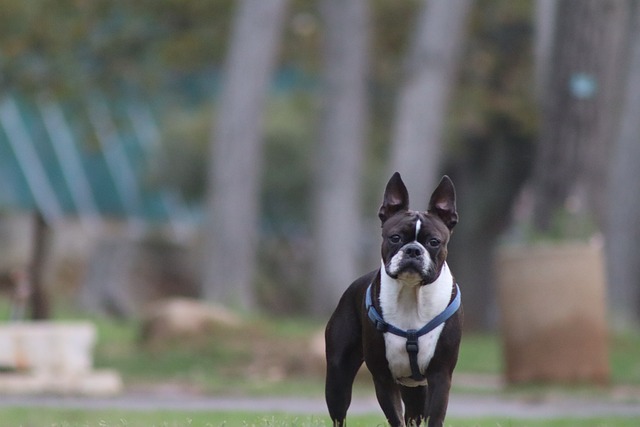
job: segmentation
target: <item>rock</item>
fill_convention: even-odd
[[[242,322],[239,317],[229,310],[222,307],[187,298],[170,298],[151,303],[144,312],[142,320],[142,330],[141,337],[144,343],[155,343],[184,338],[192,338],[208,334],[217,329],[236,329],[242,326]]]

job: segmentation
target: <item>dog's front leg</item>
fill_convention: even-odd
[[[404,418],[407,426],[419,426],[426,420],[427,414],[428,395],[426,386],[420,386],[416,387],[401,387],[401,394],[405,409],[405,414]]]
[[[443,427],[447,410],[449,394],[451,386],[451,372],[438,371],[427,374],[428,384],[428,427]]]
[[[388,422],[391,427],[404,427],[403,411],[399,386],[395,383],[391,377],[382,379],[374,377],[374,385],[377,399],[382,410],[386,417]]]

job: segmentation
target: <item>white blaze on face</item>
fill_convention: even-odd
[[[418,241],[418,237],[421,227],[421,221],[419,218],[416,222],[415,231],[415,236],[414,241]]]

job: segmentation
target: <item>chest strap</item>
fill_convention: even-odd
[[[406,338],[406,348],[408,355],[412,374],[411,378],[416,381],[421,381],[426,378],[421,374],[418,364],[419,343],[418,338],[430,332],[450,318],[459,308],[461,304],[461,293],[457,284],[455,284],[456,294],[454,298],[444,310],[421,328],[417,330],[415,329],[404,330],[386,322],[373,304],[371,293],[372,284],[370,284],[366,291],[365,304],[368,316],[377,330],[383,333],[388,332],[401,337]]]

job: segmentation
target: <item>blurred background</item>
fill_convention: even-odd
[[[640,320],[640,142],[640,7],[632,0],[507,1],[277,0],[30,1],[0,0],[0,219],[2,284],[17,316],[48,318],[59,304],[122,318],[136,318],[147,303],[170,295],[198,298],[244,312],[326,319],[351,280],[378,266],[380,234],[377,213],[385,183],[394,171],[400,171],[412,197],[412,209],[426,209],[427,200],[442,174],[449,174],[456,185],[460,220],[449,247],[449,262],[463,291],[467,330],[494,331],[500,326],[500,257],[514,247],[578,244],[596,248],[605,268],[594,272],[597,304],[606,305],[607,328],[631,329]],[[588,283],[563,276],[548,283],[573,282],[566,294],[578,301]],[[534,260],[533,276],[547,269]],[[505,305],[529,303],[517,295]]]

